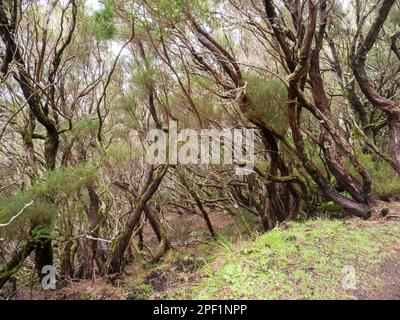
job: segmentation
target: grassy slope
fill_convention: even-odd
[[[235,239],[206,242],[195,246],[176,248],[170,251],[164,261],[155,266],[143,266],[139,261],[131,265],[126,275],[112,286],[99,278],[97,282],[83,281],[54,292],[49,292],[45,299],[244,299],[311,299],[398,298],[400,291],[400,220],[385,221],[337,220],[318,219],[304,222],[293,222],[264,234],[252,236],[250,240]],[[344,291],[341,284],[344,276],[342,270],[344,266],[354,266],[356,273],[356,290]],[[233,235],[232,230],[228,228],[224,234]]]
[[[375,270],[389,257],[395,257],[400,247],[400,223],[396,221],[379,222],[358,220],[334,221],[319,219],[312,221],[297,223],[292,222],[285,227],[279,228],[248,241],[239,241],[234,245],[227,241],[220,241],[222,248],[209,263],[199,271],[202,275],[194,282],[189,282],[180,286],[167,289],[165,297],[173,299],[329,299],[354,299],[357,291],[344,291],[341,284],[344,274],[342,270],[344,266],[352,266],[356,269],[357,289],[368,290],[372,288],[378,289],[384,285]]]

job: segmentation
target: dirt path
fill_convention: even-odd
[[[387,259],[384,263],[379,266],[375,272],[370,276],[380,279],[382,286],[380,287],[361,288],[354,293],[356,297],[361,300],[400,300],[400,262],[398,258],[397,259],[395,254],[394,257]],[[398,257],[400,253],[400,248],[397,252]]]

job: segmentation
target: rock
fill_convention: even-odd
[[[389,211],[389,209],[387,208],[383,208],[381,211],[381,216],[384,217],[388,215]]]

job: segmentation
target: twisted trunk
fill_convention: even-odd
[[[140,221],[141,215],[148,202],[157,190],[163,178],[167,172],[169,166],[161,167],[160,171],[154,178],[154,169],[151,167],[148,172],[146,181],[136,205],[132,212],[129,215],[125,229],[121,231],[112,244],[112,250],[107,262],[107,270],[109,274],[120,272],[123,265],[123,259],[125,252],[128,247],[134,230]]]
[[[388,144],[390,153],[393,160],[390,163],[399,176],[400,174],[400,140],[399,136],[400,130],[400,106],[396,104],[393,100],[387,98],[380,95],[378,91],[373,85],[366,71],[365,61],[368,53],[372,48],[375,43],[384,24],[395,1],[396,0],[384,0],[375,19],[372,24],[364,40],[359,42],[357,49],[356,46],[358,38],[358,33],[353,42],[351,57],[351,66],[358,84],[369,101],[386,115],[388,124],[389,138]]]

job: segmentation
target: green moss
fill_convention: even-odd
[[[81,298],[84,300],[97,300],[99,299],[97,295],[94,292],[90,291],[85,291],[84,293],[83,291]]]
[[[153,287],[149,284],[144,283],[142,279],[136,279],[130,282],[125,282],[123,286],[123,290],[125,291],[124,298],[128,300],[142,300],[149,299],[154,292]]]
[[[217,259],[203,270],[203,277],[200,281],[185,288],[178,293],[174,293],[171,298],[208,299],[314,299],[321,299],[354,298],[350,292],[342,289],[341,284],[343,277],[342,268],[349,265],[355,267],[358,285],[362,286],[378,280],[369,278],[369,270],[383,261],[389,253],[389,246],[400,242],[397,235],[400,230],[400,224],[396,222],[381,224],[374,224],[360,220],[336,221],[318,219],[304,223],[290,223],[288,229],[275,229],[250,241],[242,241],[221,250]]]

